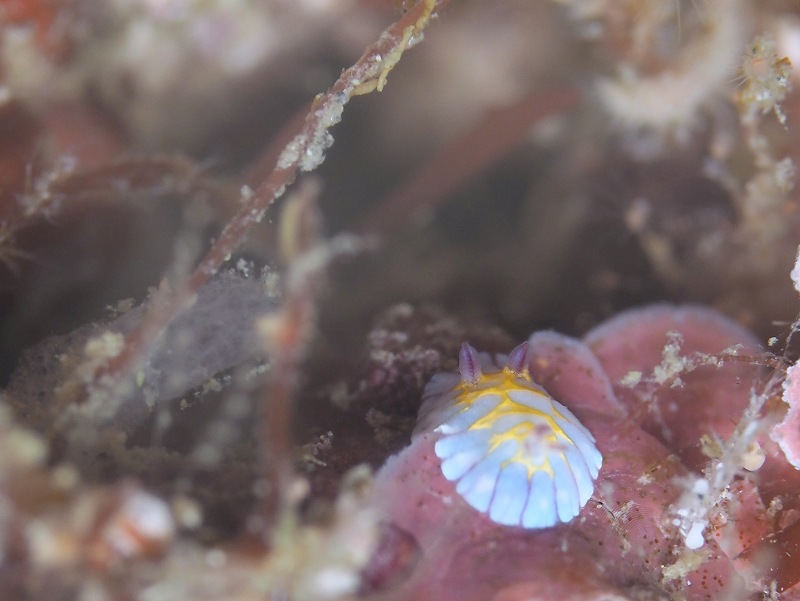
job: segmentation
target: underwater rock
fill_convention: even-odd
[[[410,446],[389,460],[376,476],[375,501],[387,522],[411,536],[422,554],[414,569],[398,583],[369,597],[380,601],[413,599],[522,601],[560,599],[720,598],[753,599],[762,590],[788,591],[794,584],[790,578],[766,572],[741,549],[779,529],[779,522],[796,520],[789,496],[771,497],[760,471],[748,472],[735,464],[720,472],[719,463],[734,461],[731,454],[715,457],[704,440],[717,441],[726,451],[757,431],[767,441],[767,429],[737,429],[737,423],[751,405],[761,373],[757,340],[738,325],[711,310],[699,307],[661,305],[626,312],[588,333],[581,341],[551,332],[538,332],[529,339],[528,369],[534,381],[577,416],[594,437],[604,460],[591,499],[571,522],[537,530],[499,525],[469,505],[442,473],[434,446],[440,434],[426,430],[415,435]],[[792,467],[776,454],[768,453],[765,478],[791,478]],[[706,476],[726,474],[731,481],[707,481]]]

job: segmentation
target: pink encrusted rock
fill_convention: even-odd
[[[536,332],[529,338],[528,367],[534,380],[567,405],[574,414],[583,420],[585,413],[599,413],[611,416],[622,417],[627,414],[627,409],[617,398],[610,381],[603,367],[587,346],[578,340],[550,331]]]
[[[755,479],[736,482],[721,520],[712,521],[699,554],[687,551],[675,520],[674,508],[708,459],[700,452],[700,435],[728,436],[746,407],[759,373],[752,361],[727,361],[721,366],[698,364],[672,374],[682,381],[673,387],[674,377],[654,386],[655,379],[647,380],[644,390],[621,383],[632,370],[651,375],[664,363],[665,345],[679,338],[667,334],[676,331],[682,340],[679,356],[722,356],[735,345],[740,356],[759,356],[755,338],[734,323],[706,308],[660,306],[628,312],[588,333],[584,342],[551,332],[535,333],[529,341],[528,367],[535,380],[576,415],[593,434],[604,459],[593,496],[573,521],[537,531],[499,525],[469,506],[443,476],[433,446],[439,435],[428,431],[417,434],[409,447],[388,461],[375,478],[376,504],[386,520],[414,540],[420,549],[418,563],[405,579],[368,597],[376,601],[428,599],[470,601],[530,601],[658,598],[676,596],[690,600],[726,598],[746,599],[751,593],[749,577],[754,562],[744,550],[785,524],[769,515]],[[785,482],[786,465],[770,455],[767,466]],[[790,579],[782,580],[786,591],[793,585]]]
[[[545,581],[552,596],[527,598],[593,598],[599,591],[627,600],[624,587],[630,579],[646,581],[651,567],[668,558],[670,541],[662,525],[662,507],[673,491],[654,480],[642,484],[640,473],[654,470],[667,479],[683,472],[680,466],[667,460],[668,451],[644,432],[634,436],[628,450],[617,452],[613,445],[615,422],[603,416],[596,416],[585,424],[597,430],[608,444],[603,450],[608,459],[601,473],[606,473],[604,491],[591,501],[572,523],[537,531],[500,526],[472,508],[456,494],[453,485],[442,476],[433,447],[436,436],[428,433],[417,437],[412,445],[388,461],[376,479],[377,504],[391,522],[414,537],[422,551],[422,558],[411,576],[400,585],[371,598],[390,600],[424,599],[477,601],[491,599],[502,591],[504,599],[516,599],[513,587]],[[649,539],[651,543],[640,547],[624,541],[627,532],[633,537]],[[639,500],[635,507],[629,505],[629,496]],[[592,591],[592,596],[575,596]]]
[[[783,400],[788,406],[788,411],[783,421],[774,428],[771,434],[772,439],[777,443],[789,462],[796,468],[800,470],[800,365],[794,365],[788,369],[783,388]]]
[[[700,353],[721,357],[732,353],[744,357],[758,357],[762,351],[753,335],[736,323],[709,309],[696,306],[659,305],[625,312],[607,321],[585,335],[584,341],[602,365],[620,401],[637,415],[643,429],[655,436],[680,457],[691,468],[700,471],[708,459],[701,450],[700,441],[702,435],[718,436],[724,439],[730,436],[749,401],[756,374],[751,362],[722,359],[724,366],[705,365],[699,360],[696,367],[676,374],[679,380],[669,377],[670,369],[679,368],[682,358],[692,359]],[[664,379],[663,383],[647,386],[627,386],[622,383],[627,376],[637,372],[645,376],[651,374]],[[672,358],[665,347],[671,343],[678,346],[679,358]]]

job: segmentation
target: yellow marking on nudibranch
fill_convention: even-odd
[[[514,372],[505,366],[501,371],[492,373],[482,373],[474,384],[461,381],[456,387],[458,394],[455,404],[467,408],[483,395],[489,393],[499,395],[502,401],[492,411],[469,426],[467,430],[475,430],[491,428],[497,420],[505,415],[523,413],[544,420],[550,428],[551,433],[539,439],[552,449],[556,449],[559,437],[569,444],[575,444],[551,415],[513,400],[508,393],[517,392],[529,394],[535,391],[544,401],[549,403],[551,399],[546,393],[536,391],[536,387],[527,369],[520,373]],[[501,464],[504,466],[514,462],[519,462],[526,466],[529,481],[537,470],[542,470],[552,477],[553,471],[547,458],[538,463],[533,462],[531,457],[524,452],[526,440],[533,435],[535,428],[533,424],[527,423],[518,425],[500,434],[494,434],[490,440],[490,452],[494,451],[501,444],[507,440],[514,440],[520,444],[515,456]],[[551,404],[553,414],[563,419],[567,419],[557,408]],[[561,452],[562,459],[567,460]]]
[[[426,390],[427,401],[420,414],[423,421],[441,435],[435,446],[443,474],[449,480],[457,482],[456,491],[471,505],[498,523],[533,528],[543,528],[573,519],[591,496],[602,459],[591,434],[568,409],[554,399],[532,379],[527,369],[527,345],[522,345],[512,352],[504,368],[488,364],[483,370],[478,352],[464,344],[459,358],[460,382],[443,389],[439,383]]]

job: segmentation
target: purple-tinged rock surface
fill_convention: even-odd
[[[736,427],[764,376],[755,359],[759,351],[756,340],[741,327],[706,308],[658,306],[627,312],[588,333],[581,341],[547,331],[532,335],[529,367],[534,379],[579,417],[596,438],[604,459],[593,497],[574,521],[541,531],[499,526],[469,506],[442,475],[433,445],[439,434],[420,432],[406,449],[388,460],[375,479],[375,500],[388,524],[419,548],[412,569],[404,562],[402,575],[393,581],[384,573],[383,581],[392,583],[369,596],[374,601],[425,599],[472,601],[522,601],[684,598],[690,600],[756,598],[771,586],[788,598],[797,595],[796,579],[775,569],[776,561],[764,568],[764,555],[752,551],[797,519],[793,498],[779,492],[790,486],[800,487],[800,473],[770,449],[766,429],[763,439],[768,469],[751,473],[734,466],[731,482],[708,482],[714,461],[723,461],[701,443],[701,436],[722,446],[735,444]],[[680,530],[687,522],[699,525],[694,533]],[[392,551],[382,547],[384,563]],[[764,480],[782,480],[778,488]]]

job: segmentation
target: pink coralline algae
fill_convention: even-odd
[[[794,365],[787,370],[787,377],[784,383],[784,391],[783,398],[788,405],[788,411],[784,421],[773,429],[773,438],[779,445],[792,465],[800,470],[800,366]]]
[[[424,428],[416,433],[410,446],[387,462],[375,479],[375,499],[393,536],[385,539],[377,554],[396,574],[381,574],[380,581],[393,583],[372,593],[369,600],[508,601],[682,599],[755,599],[780,593],[782,599],[800,599],[798,573],[784,556],[796,547],[800,475],[769,436],[770,419],[766,408],[743,427],[766,376],[757,358],[764,356],[752,334],[708,308],[660,305],[627,312],[591,331],[581,341],[551,332],[536,332],[529,340],[528,369],[535,382],[569,409],[593,435],[604,460],[591,498],[573,521],[538,530],[499,525],[469,505],[443,475],[434,446],[440,435]],[[766,456],[762,467],[750,472],[737,464],[731,451],[744,441],[756,446]],[[403,532],[406,543],[390,561],[396,532]],[[409,541],[416,541],[416,552],[409,553]]]

